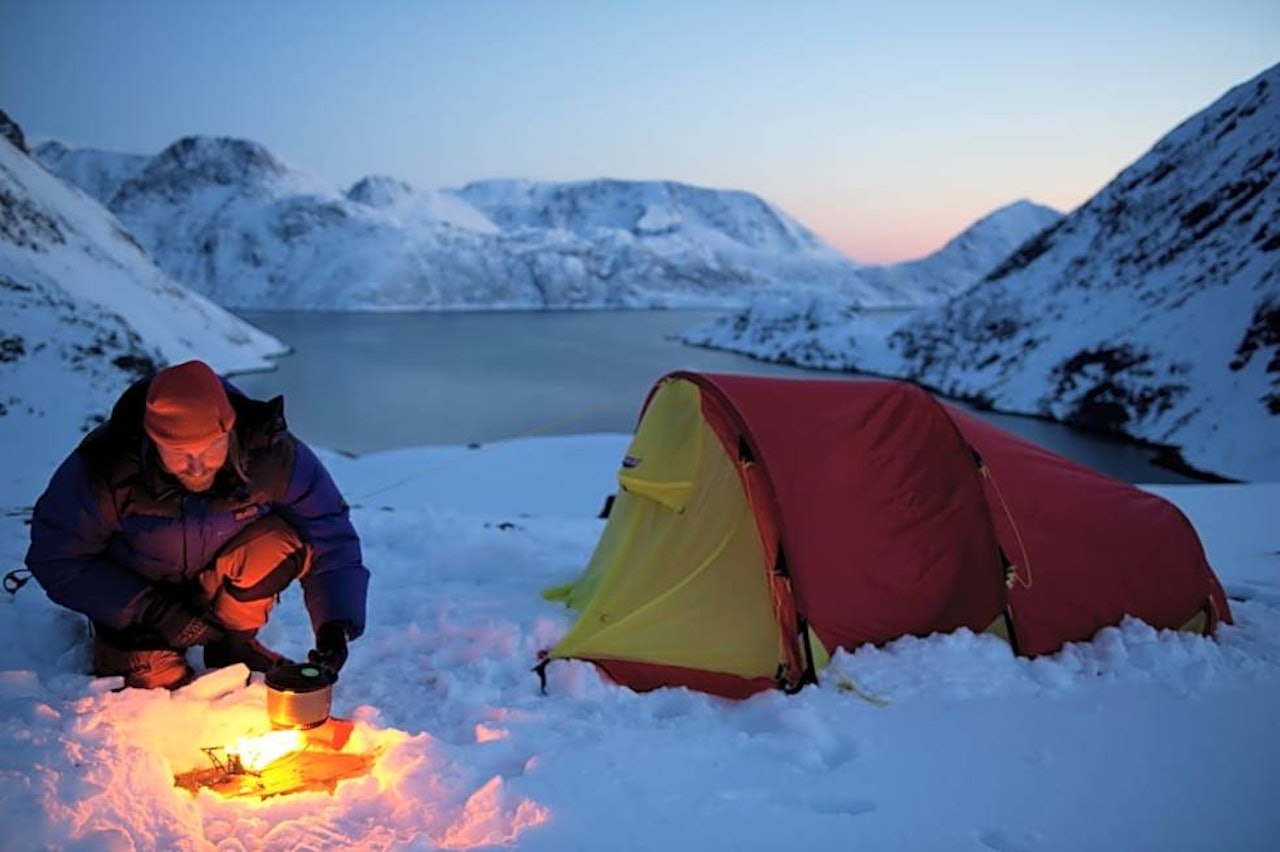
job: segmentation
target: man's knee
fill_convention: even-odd
[[[224,546],[215,560],[213,571],[219,584],[234,600],[245,601],[261,600],[275,597],[294,579],[302,577],[310,569],[311,549],[292,525],[277,515],[269,515],[246,528]]]
[[[304,576],[310,569],[312,551],[294,528],[279,516],[269,515],[246,528],[223,547],[211,568],[201,580],[212,613],[223,625],[236,630],[256,629],[264,624],[274,600],[293,580]]]

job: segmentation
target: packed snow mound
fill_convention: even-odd
[[[177,142],[119,183],[101,177],[119,172],[119,154],[98,168],[89,164],[97,154],[75,158],[53,148],[47,165],[106,203],[171,276],[224,305],[244,308],[385,310],[474,308],[717,307],[745,305],[753,295],[769,292],[834,292],[867,305],[914,304],[912,295],[858,279],[855,265],[782,212],[753,195],[658,182],[594,181],[568,184],[478,183],[459,190],[423,191],[385,175],[366,178],[343,194],[290,167],[251,141],[191,137]]]
[[[269,367],[269,356],[287,351],[285,346],[166,276],[108,211],[78,190],[62,182],[5,140],[0,143],[0,314],[6,318],[0,336],[0,445],[28,448],[7,460],[2,476],[8,485],[19,484],[33,498],[62,455],[108,412],[116,397],[130,382],[165,364],[201,357],[222,372]],[[42,451],[56,446],[57,459]]]
[[[1018,248],[972,288],[936,308],[900,318],[871,317],[854,305],[806,302],[785,308],[775,300],[685,338],[807,365],[907,377],[949,395],[973,398],[1002,411],[1027,413],[1179,448],[1190,465],[1235,479],[1280,479],[1280,265],[1280,66],[1274,66],[1182,123],[1081,207]]]

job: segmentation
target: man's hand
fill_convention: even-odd
[[[184,649],[198,645],[204,645],[222,639],[225,635],[219,627],[172,599],[160,589],[152,592],[152,600],[143,612],[141,623],[151,627],[157,631],[167,644],[176,649]]]
[[[335,679],[348,657],[347,623],[340,621],[323,623],[316,633],[315,649],[308,652],[308,660],[313,664],[325,669],[334,675]]]

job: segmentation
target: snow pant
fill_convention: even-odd
[[[213,562],[191,580],[173,589],[194,609],[229,632],[255,632],[266,623],[279,594],[294,580],[308,573],[313,552],[292,526],[277,515],[268,515],[243,529],[220,550]],[[138,624],[120,630],[94,623],[93,673],[97,676],[124,676],[127,687],[176,689],[195,677],[184,650],[170,647],[151,626]]]

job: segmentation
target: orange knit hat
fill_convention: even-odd
[[[205,444],[228,433],[235,423],[235,412],[220,380],[208,365],[201,361],[194,360],[160,370],[151,381],[146,400],[144,430],[155,442],[170,447]]]

